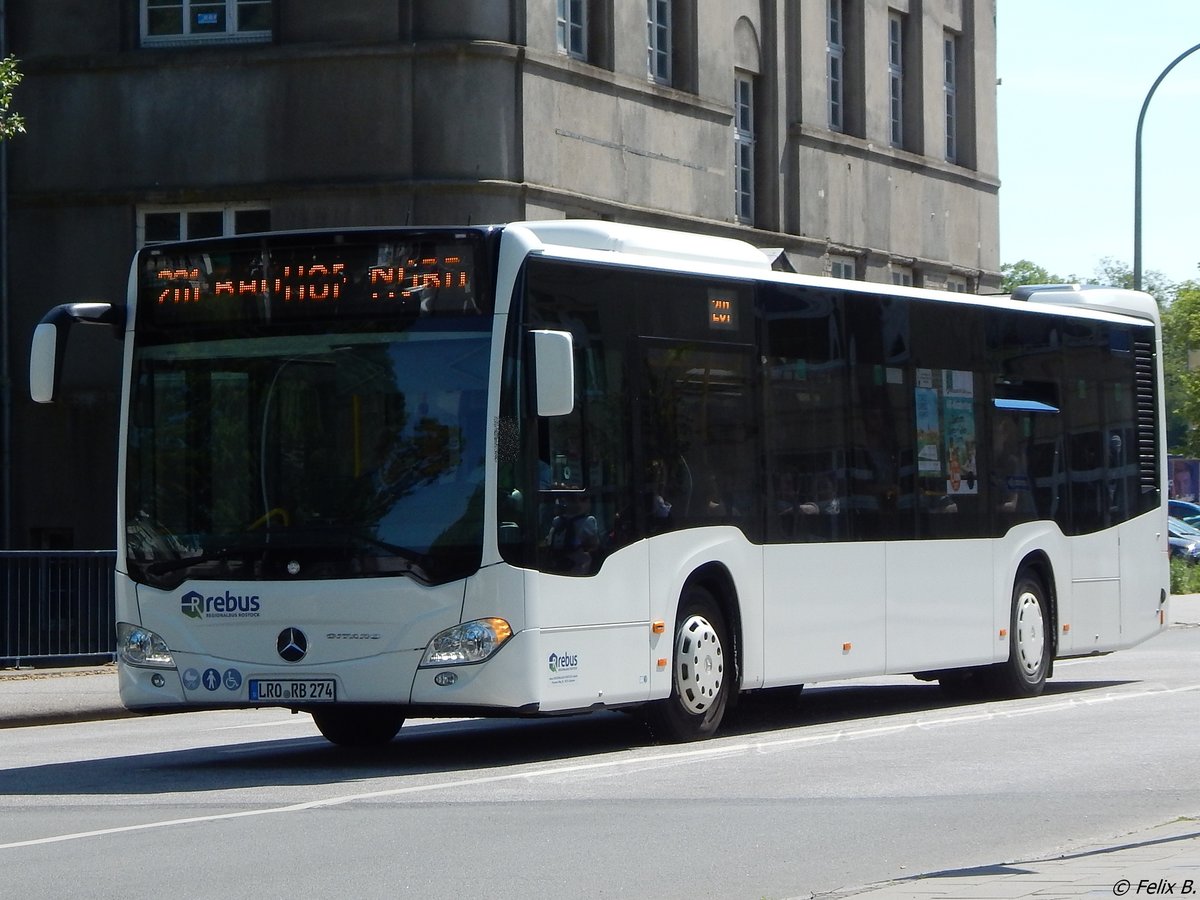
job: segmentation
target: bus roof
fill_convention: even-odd
[[[947,294],[941,291],[774,271],[771,260],[779,255],[779,249],[761,249],[743,240],[597,220],[566,220],[519,221],[503,227],[522,229],[551,252],[557,250],[567,256],[581,255],[596,259],[600,254],[613,253],[626,265],[640,260],[657,267],[711,271],[724,270],[727,274],[792,283],[822,284],[842,290],[862,290],[872,293],[896,293],[914,297],[931,297],[978,303],[1019,301],[1034,305],[1067,307],[1101,314],[1126,315],[1158,323],[1161,317],[1157,302],[1150,294],[1118,288],[1073,284],[1020,286],[1011,296]]]
[[[771,272],[770,261],[764,253],[745,241],[726,238],[596,220],[542,220],[513,223],[509,227],[520,227],[530,232],[545,245],[601,252],[605,251],[674,262],[697,262],[748,269],[757,272]]]
[[[1019,287],[1012,292],[1012,299],[1041,304],[1082,307],[1132,315],[1158,322],[1160,317],[1157,301],[1147,293],[1118,288],[1075,284],[1055,284],[1051,285],[1027,285]]]

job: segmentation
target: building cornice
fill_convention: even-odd
[[[860,159],[963,185],[973,189],[991,193],[999,193],[1000,177],[952,164],[934,157],[924,156],[856,137],[796,122],[789,129],[789,137],[800,145],[826,152]]]
[[[731,124],[733,114],[732,105],[717,103],[695,94],[659,84],[648,79],[639,79],[613,72],[607,69],[578,60],[563,54],[551,54],[523,47],[526,71],[542,75],[584,89],[620,98],[634,99],[657,109],[676,113],[683,112],[698,118],[704,118],[723,124]]]
[[[323,44],[313,43],[283,45],[239,42],[139,47],[107,53],[53,56],[34,56],[22,60],[22,68],[28,76],[48,74],[58,75],[85,72],[159,70],[166,68],[228,67],[232,65],[275,65],[334,60],[410,60],[418,58],[463,56],[520,59],[524,49],[504,42],[435,40],[437,41]]]

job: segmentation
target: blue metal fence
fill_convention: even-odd
[[[110,551],[0,551],[0,668],[93,663],[113,660],[115,656],[114,604],[114,581],[115,552]]]

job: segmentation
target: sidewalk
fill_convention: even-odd
[[[918,874],[884,884],[864,885],[819,895],[823,898],[870,898],[874,900],[972,900],[976,898],[1039,898],[1095,897],[1200,896],[1200,810],[1196,816],[1178,819],[1147,830],[1076,849],[1061,855],[999,863],[978,868]],[[44,670],[0,670],[0,729],[119,718],[132,715],[119,704],[115,665],[88,668]],[[1171,624],[1200,626],[1200,594],[1171,597]]]
[[[1036,898],[1040,900],[1081,897],[1130,897],[1164,896],[1183,897],[1200,895],[1200,818],[1189,817],[1056,856],[1010,862],[971,869],[927,873],[881,885],[871,885],[819,895],[824,898],[868,898],[872,900],[973,900],[977,898]]]
[[[0,670],[0,729],[119,718],[134,715],[124,709],[119,700],[117,671],[115,664],[79,668]]]

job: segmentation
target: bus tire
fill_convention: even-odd
[[[712,736],[720,725],[728,704],[734,671],[731,642],[724,615],[712,594],[703,586],[691,583],[683,591],[677,615],[671,668],[672,684],[670,697],[651,704],[648,719],[655,738],[664,742],[677,743],[704,739]]]
[[[383,705],[332,705],[310,710],[317,728],[326,739],[337,745],[347,747],[372,747],[387,744],[396,736],[404,721],[402,707]]]
[[[1014,585],[1010,619],[1008,661],[991,667],[991,683],[995,693],[1002,697],[1015,699],[1040,696],[1043,692],[1052,654],[1048,596],[1040,578],[1028,571],[1021,571]]]

